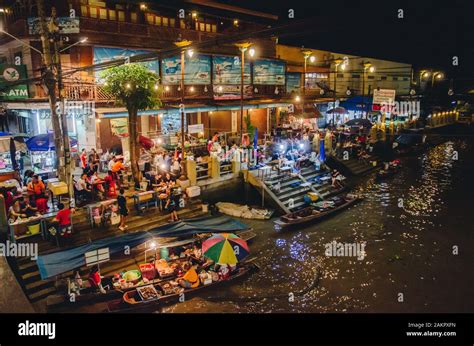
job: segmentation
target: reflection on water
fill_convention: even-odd
[[[402,168],[399,174],[382,182],[376,182],[373,176],[361,178],[355,184],[354,190],[365,198],[361,203],[327,220],[297,231],[275,232],[270,222],[244,220],[253,227],[258,236],[250,245],[253,256],[257,257],[260,271],[238,283],[219,289],[211,289],[198,298],[164,308],[164,312],[399,312],[460,312],[473,310],[470,288],[474,283],[469,252],[474,244],[468,213],[472,213],[472,197],[474,190],[471,180],[474,165],[472,140],[461,139],[433,147],[417,157],[410,157],[402,159]],[[324,245],[333,241],[346,243],[367,242],[365,259],[359,260],[355,257],[326,257]],[[252,188],[237,186],[212,196],[213,201],[224,200],[257,204],[261,200]],[[297,293],[313,283],[319,265],[322,269],[322,278],[316,288],[301,296]],[[288,295],[295,293],[294,302],[286,297],[275,299],[271,295]],[[453,244],[461,247],[459,255],[452,255]],[[404,298],[403,302],[397,301],[401,292]],[[247,300],[239,301],[243,296]],[[205,297],[213,297],[212,301]]]

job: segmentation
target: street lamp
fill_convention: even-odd
[[[371,73],[373,73],[375,71],[375,67],[369,62],[364,62],[366,63],[362,63],[363,67],[362,86],[362,111],[366,110],[365,109],[365,76],[367,72],[367,70]],[[367,117],[368,111],[367,113],[366,111],[366,119]]]
[[[240,87],[241,91],[240,106],[240,136],[242,142],[243,130],[243,109],[244,87],[244,76],[245,56],[245,52],[249,49],[252,44],[253,43],[247,42],[244,42],[240,43],[236,43],[235,46],[238,47],[241,53],[241,83]],[[251,48],[249,51],[249,55],[252,57],[255,53],[255,49]]]
[[[314,53],[310,50],[306,50],[302,49],[302,53],[304,58],[304,67],[303,86],[303,98],[305,98],[306,86],[306,82],[307,64],[307,60],[309,59],[311,63],[314,63],[316,59],[312,54]]]
[[[191,45],[193,41],[186,40],[182,40],[174,43],[175,45],[181,49],[181,78],[180,82],[181,96],[181,102],[180,106],[181,114],[181,136],[182,154],[183,160],[185,157],[185,152],[184,148],[185,138],[185,119],[184,100],[185,96],[184,85],[185,58],[185,53],[186,49],[185,48]],[[187,49],[188,56],[192,58],[194,51],[191,49]]]
[[[59,51],[61,53],[71,48],[72,47],[82,43],[85,43],[88,39],[89,38],[85,37],[79,40],[79,41],[64,48]]]
[[[434,83],[435,79],[440,80],[443,78],[443,73],[441,72],[436,72],[432,74],[431,86],[432,88],[434,87]]]

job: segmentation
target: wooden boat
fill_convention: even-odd
[[[146,289],[146,297],[143,293],[143,288],[131,290],[124,293],[121,301],[108,304],[108,312],[126,312],[131,310],[153,308],[157,308],[159,305],[179,302],[180,297],[185,297],[187,298],[205,290],[207,288],[220,286],[234,281],[247,275],[255,272],[259,270],[259,268],[255,263],[249,262],[242,265],[226,279],[221,280],[193,288],[185,289],[180,287],[171,293],[166,293],[163,287],[167,282],[163,282],[155,285],[149,285]]]
[[[353,205],[363,198],[349,194],[343,197],[334,197],[325,201],[318,202],[318,204],[310,206],[299,211],[284,215],[278,220],[274,221],[276,230],[282,230],[310,223],[315,223],[325,218]],[[339,201],[332,206],[325,207],[319,207],[325,203],[330,203],[333,201]]]
[[[261,208],[256,208],[245,205],[226,202],[217,202],[216,206],[220,212],[227,215],[241,218],[252,219],[270,219],[274,212],[274,210],[265,209]]]
[[[398,173],[399,169],[400,171],[400,167],[399,165],[395,166],[390,165],[388,170],[386,170],[382,169],[378,171],[376,176],[376,180],[382,180],[393,176]]]

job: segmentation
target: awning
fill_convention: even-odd
[[[307,103],[302,106],[303,105],[296,105],[294,115],[298,117],[301,117],[305,119],[318,118],[322,116],[320,111],[319,110],[314,104],[310,103]]]

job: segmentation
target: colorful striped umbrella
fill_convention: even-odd
[[[231,233],[221,233],[219,234],[215,234],[203,242],[202,247],[202,254],[218,264],[230,264],[235,265],[249,254],[249,249],[246,241]]]

